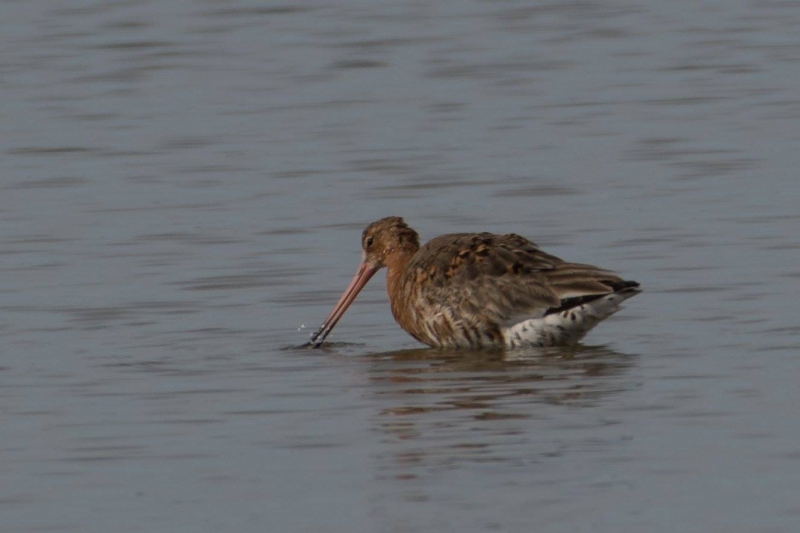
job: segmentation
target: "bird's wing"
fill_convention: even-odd
[[[568,300],[613,292],[617,284],[626,283],[613,273],[590,265],[568,263],[539,249],[536,244],[516,234],[498,235],[487,233],[473,234],[449,234],[432,239],[417,252],[407,267],[408,282],[417,284],[420,289],[416,293],[422,307],[453,309],[460,317],[481,316],[501,325],[511,325],[522,319],[542,316],[550,310],[560,308]]]

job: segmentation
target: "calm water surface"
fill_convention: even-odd
[[[800,328],[797,324],[800,275],[800,95],[800,7],[791,2],[339,2],[233,2],[5,2],[0,9],[0,166],[0,530],[86,532],[220,531],[331,532],[791,532],[800,529]],[[359,261],[360,231],[369,221],[400,214],[427,239],[440,233],[469,230],[522,233],[561,257],[616,269],[647,289],[576,348],[502,355],[424,350],[392,321],[380,275],[364,292],[322,351],[296,350],[329,311]]]

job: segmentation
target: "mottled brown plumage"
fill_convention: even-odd
[[[329,317],[312,337],[311,345],[319,346],[360,290],[377,270],[387,266],[387,287],[393,315],[402,328],[419,341],[434,347],[508,348],[531,345],[569,344],[576,342],[592,327],[617,310],[620,302],[639,292],[638,283],[624,280],[611,272],[589,265],[566,262],[541,250],[532,242],[516,234],[466,233],[441,235],[420,247],[418,235],[399,217],[387,217],[370,224],[362,234],[363,260],[358,272]]]

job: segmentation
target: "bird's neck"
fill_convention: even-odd
[[[419,247],[405,247],[395,251],[384,260],[387,267],[387,290],[393,306],[397,298],[401,297],[403,278],[409,263]]]

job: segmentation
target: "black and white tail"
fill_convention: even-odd
[[[503,329],[506,348],[518,348],[535,346],[574,345],[599,323],[621,309],[622,302],[640,293],[639,282],[625,281],[617,285],[611,293],[568,298],[564,299],[561,306],[548,310],[544,316],[525,320]]]

